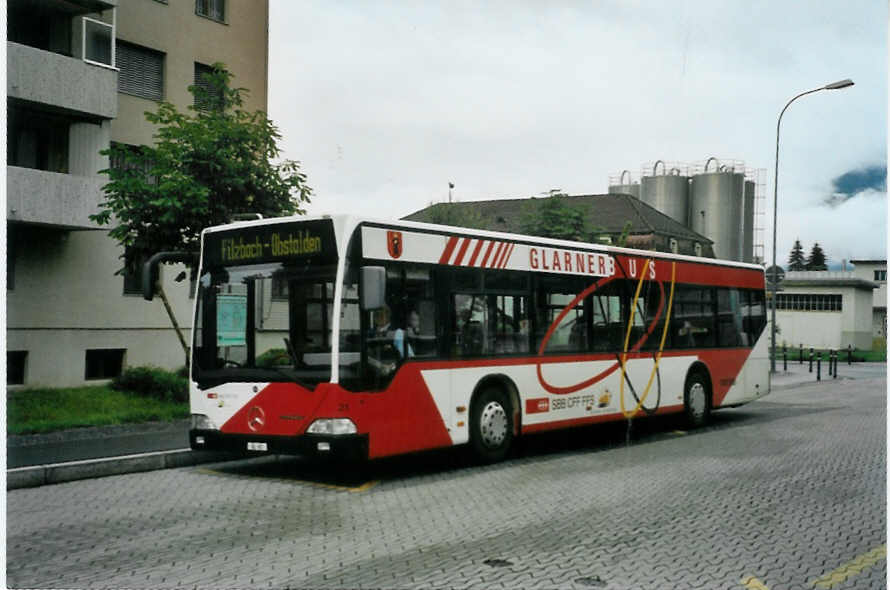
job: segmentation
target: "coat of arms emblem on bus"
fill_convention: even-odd
[[[395,259],[399,258],[402,254],[403,250],[403,245],[402,232],[398,231],[387,231],[387,245],[390,256]]]

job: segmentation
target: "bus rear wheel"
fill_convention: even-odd
[[[710,414],[710,384],[708,379],[701,371],[696,371],[687,376],[684,395],[684,409],[687,425],[692,428],[697,428],[705,425],[708,421]]]
[[[484,390],[475,398],[471,407],[470,418],[470,442],[475,458],[484,463],[493,463],[501,460],[508,454],[513,438],[513,414],[509,398],[502,390],[495,388],[489,388]]]

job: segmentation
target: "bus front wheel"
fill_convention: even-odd
[[[485,463],[493,463],[501,460],[507,455],[513,439],[513,414],[509,398],[502,390],[495,388],[488,388],[481,392],[474,400],[471,408],[470,437],[470,442],[473,452],[477,459]]]
[[[708,378],[699,371],[695,371],[688,376],[686,380],[684,399],[684,406],[686,421],[689,427],[693,428],[697,428],[706,424],[709,418],[710,412],[710,384]]]

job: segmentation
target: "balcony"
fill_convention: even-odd
[[[97,225],[89,220],[88,216],[98,212],[98,204],[103,198],[102,186],[108,181],[104,176],[79,176],[7,165],[7,220],[53,226],[71,229],[99,229]]]
[[[64,112],[75,113],[94,119],[111,119],[117,116],[117,70],[90,64],[79,59],[8,41],[7,46],[7,98],[49,106]]]

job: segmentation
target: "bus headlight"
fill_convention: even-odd
[[[332,419],[327,418],[314,421],[307,430],[307,433],[312,434],[344,435],[357,433],[357,429],[354,423],[349,418],[338,418]]]
[[[208,430],[219,430],[218,426],[207,416],[202,414],[191,414],[191,429]]]

